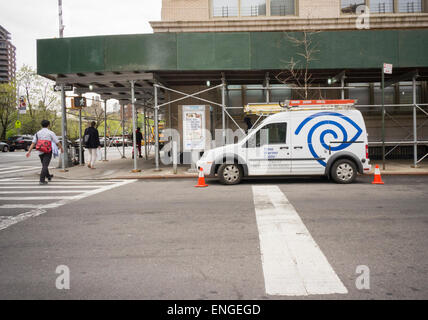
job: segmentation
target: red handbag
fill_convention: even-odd
[[[37,139],[37,143],[35,149],[43,153],[51,153],[52,151],[52,142],[49,140],[38,140],[38,138],[36,134]]]

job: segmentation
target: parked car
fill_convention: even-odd
[[[101,137],[99,138],[100,142],[100,146],[103,147],[104,147],[104,137]],[[106,137],[107,145],[108,147],[110,143],[110,138],[108,137]]]
[[[358,173],[363,174],[369,172],[371,168],[368,151],[368,141],[365,123],[361,112],[354,108],[355,100],[327,100],[305,101],[290,101],[285,111],[267,117],[258,127],[254,129],[240,142],[206,151],[197,166],[203,170],[205,175],[209,177],[217,176],[221,183],[229,185],[238,184],[245,176],[276,176],[311,175],[326,176],[338,183],[345,184],[354,182]]]
[[[126,147],[132,145],[132,143],[126,136],[123,140],[122,136],[118,136],[120,137],[113,137],[112,140],[112,144],[110,145],[117,146],[123,146],[124,142]]]
[[[12,152],[16,150],[22,149],[26,151],[28,151],[29,148],[32,143],[33,137],[32,135],[22,135],[18,136],[14,136],[9,138],[8,140],[9,150]]]
[[[9,150],[9,146],[8,144],[4,142],[0,142],[0,150],[3,152],[8,152]]]

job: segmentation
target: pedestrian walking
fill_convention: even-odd
[[[101,149],[98,130],[95,128],[96,122],[94,121],[90,123],[90,127],[86,128],[84,134],[84,140],[85,146],[88,150],[89,154],[89,159],[88,168],[95,169],[95,162],[97,158],[97,149]]]
[[[58,147],[63,154],[64,152],[62,145],[59,141],[55,133],[49,130],[50,122],[47,120],[42,120],[41,124],[42,128],[34,135],[31,146],[26,154],[27,159],[29,157],[34,147],[39,152],[39,156],[42,164],[42,169],[40,175],[40,180],[39,185],[45,185],[49,183],[45,180],[51,181],[53,177],[49,172],[49,165],[52,158],[52,151]]]
[[[141,149],[142,145],[142,141],[143,137],[141,132],[141,128],[139,126],[136,131],[136,142],[139,154],[139,158],[142,158],[142,153]]]

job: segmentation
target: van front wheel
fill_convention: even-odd
[[[243,171],[241,166],[237,164],[223,164],[219,167],[218,172],[218,176],[221,183],[227,185],[235,185],[240,183],[242,179],[243,175]]]
[[[354,162],[346,159],[342,159],[337,161],[336,161],[332,167],[331,174],[331,176],[336,183],[343,184],[348,184],[354,182],[356,178],[357,174],[357,170],[356,166]]]

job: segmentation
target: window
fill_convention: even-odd
[[[238,0],[212,0],[212,3],[213,17],[221,17],[238,16]]]
[[[413,87],[412,82],[401,82],[399,88],[399,93],[400,99],[399,103],[404,104],[413,104]],[[416,90],[416,95],[417,101],[415,102],[420,103],[421,101],[421,87],[419,83],[417,83]],[[404,109],[407,110],[411,110],[408,108]]]
[[[370,12],[373,13],[392,13],[395,11],[394,8],[394,0],[370,0]]]
[[[265,16],[266,14],[266,0],[240,0],[240,12],[241,16]]]
[[[395,103],[395,88],[394,86],[390,86],[384,89],[384,91],[385,103],[386,105]],[[381,105],[382,101],[382,91],[380,83],[376,83],[374,89],[374,103],[377,105]]]
[[[246,103],[259,103],[265,101],[263,86],[261,85],[247,85],[246,88],[247,89],[245,93],[246,95]]]
[[[422,1],[420,0],[398,0],[398,12],[403,13],[407,13],[422,12]]]
[[[356,13],[358,6],[362,5],[366,5],[366,0],[341,0],[341,9],[342,13],[352,14]]]
[[[284,85],[276,85],[274,84],[269,86],[272,88],[282,88],[280,89],[271,89],[270,92],[270,101],[273,102],[279,102],[283,103],[286,100],[291,100],[292,98],[292,90],[290,89],[284,88]]]
[[[295,13],[295,0],[271,0],[270,4],[271,10],[271,15],[273,16],[277,16],[294,15]]]
[[[286,139],[287,123],[276,123],[274,124],[269,124],[260,129],[256,134],[256,146],[262,146],[267,144],[271,145],[276,144],[286,144]]]
[[[369,105],[370,103],[370,88],[368,84],[363,84],[355,83],[351,85],[356,88],[349,89],[349,98],[358,100],[356,105]]]

